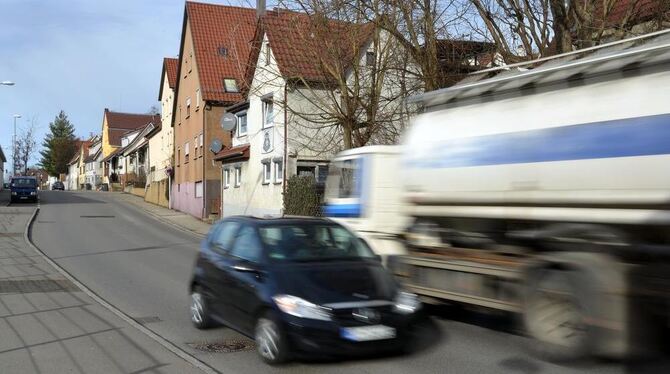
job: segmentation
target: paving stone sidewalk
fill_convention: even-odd
[[[0,201],[0,374],[22,373],[198,373],[202,372],[129,324],[95,301],[45,261],[42,256],[24,241],[24,230],[34,211],[35,207],[8,207]]]

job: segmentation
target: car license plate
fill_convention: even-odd
[[[25,196],[20,196],[20,199],[26,199],[29,197]]]
[[[395,328],[382,325],[372,325],[374,326],[351,327],[345,328],[341,328],[341,336],[345,339],[355,341],[368,341],[390,339],[394,338],[396,336],[396,332]]]

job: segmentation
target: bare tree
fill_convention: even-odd
[[[31,158],[35,155],[37,143],[35,139],[36,125],[36,121],[33,117],[30,124],[23,128],[17,138],[16,141],[17,168],[22,175],[26,175]]]
[[[593,46],[607,40],[620,39],[632,33],[641,33],[653,31],[667,26],[669,0],[658,0],[645,2],[628,0],[595,0],[591,1],[579,0],[470,0],[474,7],[477,16],[470,19],[471,28],[480,35],[493,41],[506,62],[510,63],[532,58],[538,55],[545,56]],[[664,15],[660,20],[658,14]]]
[[[274,80],[272,75],[280,74],[287,82],[289,94],[294,98],[282,103],[292,127],[298,133],[291,139],[298,146],[315,154],[328,153],[369,144],[387,144],[396,143],[409,114],[403,100],[421,85],[408,83],[406,75],[408,55],[388,33],[370,21],[370,15],[362,8],[343,1],[309,0],[286,0],[281,2],[282,7],[296,11],[272,11],[265,16],[265,27],[290,27],[292,36],[291,45],[291,62],[280,61],[280,72],[264,66],[253,66],[264,71],[266,85]],[[366,5],[373,8],[382,5],[381,0],[372,0]],[[271,42],[273,50],[282,47]]]

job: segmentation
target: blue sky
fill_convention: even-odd
[[[40,145],[50,123],[61,109],[65,111],[77,130],[77,134],[83,137],[100,132],[104,107],[119,111],[145,113],[157,102],[163,57],[178,55],[184,7],[184,0],[0,0],[0,81],[9,80],[16,82],[16,86],[0,86],[0,143],[8,159],[11,153],[11,141],[13,129],[13,114],[21,114],[16,127],[24,126],[34,119],[38,130],[37,140]],[[252,0],[209,0],[204,2],[238,5],[256,3]]]

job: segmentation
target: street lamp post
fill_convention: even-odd
[[[14,114],[13,116],[14,120],[14,124],[13,145],[13,176],[16,176],[17,156],[16,158],[17,147],[18,149],[16,142],[16,120],[22,116],[18,114]]]

